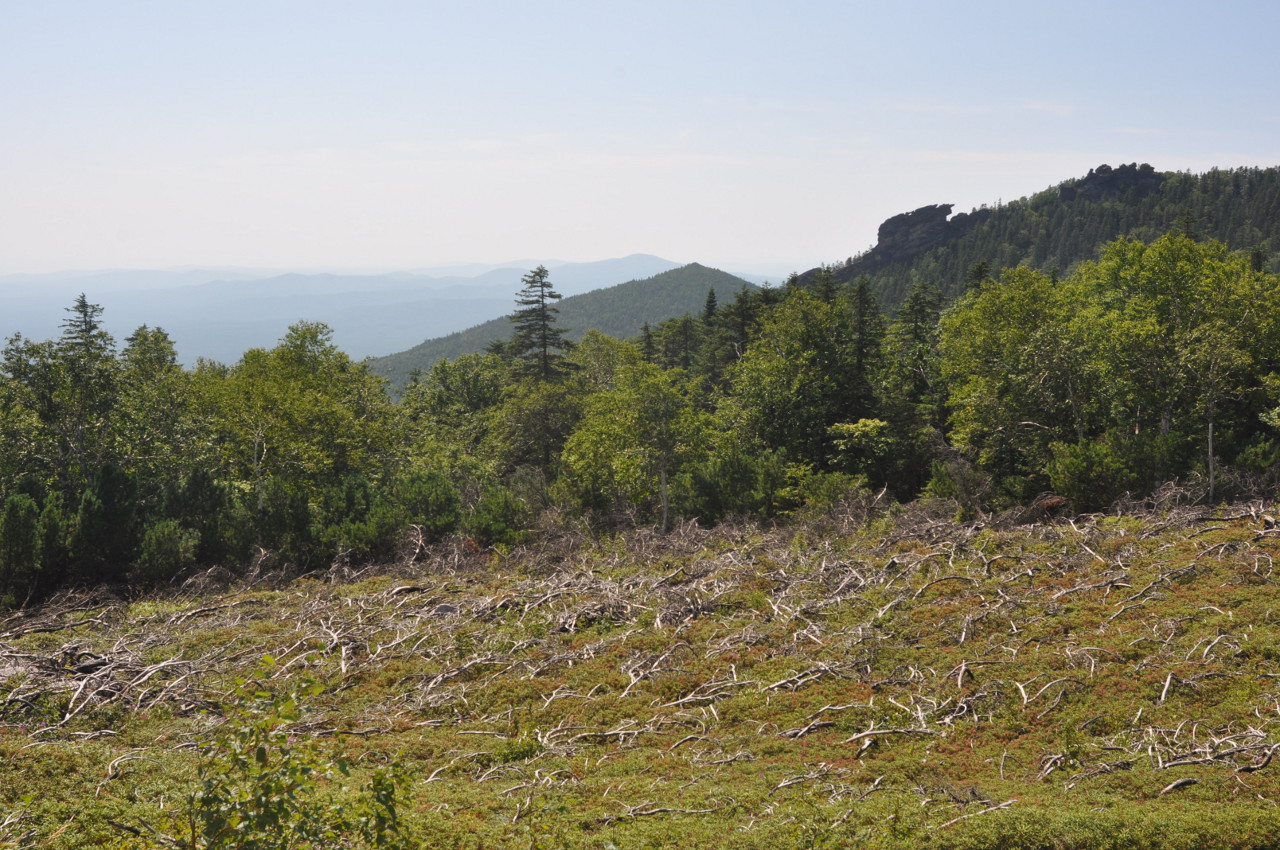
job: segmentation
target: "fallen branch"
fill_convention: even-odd
[[[1018,801],[1015,799],[1011,799],[1000,804],[990,806],[982,810],[957,817],[935,827],[930,828],[939,830],[947,828],[966,819],[1007,808]]]

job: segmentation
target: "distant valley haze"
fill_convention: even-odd
[[[372,274],[215,268],[201,269],[72,271],[0,276],[0,335],[7,339],[17,332],[33,340],[55,337],[71,303],[81,293],[104,308],[103,324],[119,341],[141,325],[163,328],[173,339],[181,361],[191,365],[200,357],[232,364],[250,347],[272,347],[292,323],[302,320],[323,322],[333,329],[335,343],[354,358],[387,355],[510,313],[522,274],[540,264],[548,266],[556,291],[569,296],[650,277],[684,264],[651,255],[635,254],[620,258],[579,264],[555,260],[530,260],[496,264],[471,264]],[[783,278],[743,273],[736,275],[753,283]]]

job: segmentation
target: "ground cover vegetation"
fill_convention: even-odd
[[[300,579],[266,569],[238,579],[210,570],[167,592],[132,599],[69,591],[0,621],[0,847],[511,847],[1272,848],[1280,831],[1280,722],[1276,560],[1280,530],[1260,502],[1215,509],[1187,505],[1199,495],[1174,487],[1120,511],[1029,524],[1026,508],[970,523],[954,520],[955,505],[939,501],[900,506],[864,493],[781,524],[682,525],[593,536],[561,526],[512,549],[478,551],[459,535],[422,547],[415,539],[378,567],[333,566]]]

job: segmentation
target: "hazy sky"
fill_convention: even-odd
[[[586,261],[641,252],[739,270],[806,268],[868,248],[882,219],[928,203],[955,202],[957,211],[1033,193],[1103,163],[1149,162],[1162,171],[1280,164],[1280,107],[1275,46],[1280,7],[1267,2],[852,2],[664,2],[425,2],[0,0],[0,273],[83,268],[215,265],[389,269],[531,257]]]

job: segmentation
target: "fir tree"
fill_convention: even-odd
[[[647,321],[642,325],[640,339],[640,351],[642,360],[651,363],[655,362],[657,352],[655,339],[650,325]]]
[[[566,331],[556,326],[557,309],[552,303],[562,297],[551,286],[548,269],[541,265],[522,278],[523,287],[517,295],[516,301],[518,308],[509,318],[516,328],[506,350],[508,355],[520,362],[522,371],[525,375],[547,381],[558,377],[563,373],[562,354],[573,346],[565,337]]]

